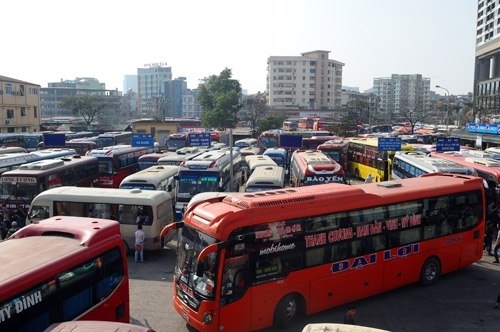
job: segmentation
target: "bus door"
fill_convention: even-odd
[[[249,255],[244,250],[238,250],[238,244],[227,250],[222,269],[222,281],[220,291],[220,319],[224,322],[224,329],[228,331],[240,331],[247,330],[251,323],[251,297],[249,293],[248,284]],[[248,314],[241,315],[241,311]]]

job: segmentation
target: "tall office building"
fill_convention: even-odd
[[[124,95],[128,93],[130,91],[134,91],[132,92],[138,93],[138,76],[136,75],[124,75],[123,86],[123,93]]]
[[[166,116],[173,117],[182,117],[182,108],[183,96],[187,90],[187,83],[185,77],[179,77],[173,80],[165,82],[165,98],[167,107],[166,110]]]
[[[165,82],[172,80],[172,72],[171,67],[167,67],[166,63],[160,62],[161,63],[156,63],[145,65],[146,68],[137,68],[138,78],[138,112],[140,117],[145,116],[149,117],[162,116],[163,111],[166,101],[165,86]]]
[[[418,109],[425,111],[430,110],[430,78],[423,78],[421,74],[392,74],[391,77],[383,78],[375,78],[373,85],[373,92],[379,99],[378,111],[380,116],[387,119],[389,121],[397,119],[399,114],[410,109]]]
[[[335,60],[329,59],[329,51],[316,50],[314,51],[302,53],[301,56],[269,56],[267,64],[267,90],[269,95],[268,104],[272,108],[315,110],[326,109],[333,109],[341,105],[342,77],[342,68],[345,64]]]
[[[475,66],[474,77],[474,104],[477,109],[492,110],[500,110],[500,12],[500,4],[495,0],[478,0],[476,36]]]

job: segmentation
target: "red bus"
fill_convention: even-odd
[[[95,157],[74,155],[56,159],[51,159],[41,160],[20,165],[19,168],[4,172],[0,176],[0,204],[9,207],[14,207],[22,206],[28,208],[32,200],[41,192],[51,188],[62,186],[80,186],[89,187],[94,185],[97,181],[99,173],[99,166],[98,159]]]
[[[99,175],[97,183],[94,185],[97,187],[114,188],[118,188],[124,178],[138,170],[138,160],[140,156],[154,152],[154,147],[133,147],[129,145],[116,145],[92,150],[87,153],[87,155],[97,157],[99,162]]]
[[[74,139],[64,142],[66,143],[62,146],[51,146],[51,148],[66,148],[73,149],[81,156],[85,156],[88,151],[98,148],[96,140],[92,140],[89,138],[80,138],[78,139]],[[47,148],[44,144],[44,142],[40,142],[38,145],[37,150],[41,150]]]
[[[317,149],[321,151],[328,156],[337,162],[342,166],[345,171],[348,165],[347,162],[348,140],[340,137],[336,139],[330,140],[318,145]]]
[[[442,274],[461,269],[482,258],[485,217],[485,202],[483,182],[479,177],[434,173],[418,178],[356,185],[330,184],[254,193],[232,193],[198,202],[187,208],[183,221],[168,225],[162,233],[178,228],[177,262],[174,268],[173,305],[189,324],[200,331],[247,331],[263,329],[272,325],[279,327],[291,325],[298,316],[317,312],[420,281],[424,285],[434,284]]]
[[[159,151],[161,152],[156,152],[145,154],[139,157],[138,162],[138,169],[140,170],[144,170],[150,167],[159,165],[158,164],[158,160],[163,157],[168,156],[175,154],[175,152],[169,151]]]
[[[431,152],[431,156],[451,161],[464,166],[475,169],[480,177],[486,181],[487,185],[487,191],[486,189],[488,204],[493,204],[500,212],[500,160],[498,160],[486,157],[481,157],[475,154],[475,151],[447,152],[437,152]]]
[[[21,228],[7,240],[0,243],[0,250],[8,259],[3,260],[0,275],[0,309],[0,331],[41,331],[56,322],[75,320],[98,320],[130,322],[128,267],[124,245],[121,237],[119,224],[113,220],[62,216],[58,216]]]
[[[318,150],[295,150],[291,157],[290,166],[290,186],[295,187],[313,185],[335,182],[336,183],[345,183],[345,177],[344,170],[341,165],[334,160],[327,156],[322,152]]]
[[[189,147],[189,137],[187,132],[180,132],[182,133],[177,133],[169,135],[167,142],[167,147],[169,151],[175,151],[182,148],[187,147]]]
[[[316,150],[319,145],[331,140],[334,140],[341,139],[337,136],[313,136],[311,137],[303,137],[302,142],[302,149],[307,150]]]
[[[322,120],[322,118],[316,117],[300,117],[298,120],[298,129],[303,130],[313,129],[315,122]]]
[[[274,148],[279,147],[279,133],[274,131],[265,131],[260,134],[260,135],[258,139],[258,147],[262,150],[264,150],[268,148]]]

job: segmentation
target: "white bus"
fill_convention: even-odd
[[[90,217],[119,220],[121,233],[128,252],[133,252],[135,245],[135,234],[138,222],[143,222],[143,230],[146,236],[144,244],[145,250],[157,250],[163,248],[164,244],[172,238],[173,234],[169,234],[166,238],[160,238],[160,232],[165,226],[173,221],[172,197],[164,191],[131,189],[78,187],[72,186],[63,186],[44,191],[34,198],[29,209],[27,223],[36,223],[43,219],[59,215]],[[142,221],[138,216],[147,216]]]
[[[167,192],[172,196],[172,200],[175,202],[176,191],[175,193],[176,184],[175,177],[178,174],[179,168],[178,166],[164,165],[158,165],[156,166],[152,166],[141,171],[139,171],[128,176],[123,179],[119,187],[121,189],[133,189],[135,188],[143,190],[161,190]]]
[[[255,168],[253,172],[248,179],[245,186],[245,192],[251,192],[281,189],[285,187],[285,171],[283,167],[277,166],[260,166]]]
[[[248,175],[251,176],[255,169],[262,166],[277,166],[276,162],[269,156],[267,155],[250,155],[245,157],[246,164],[248,165]]]
[[[241,154],[235,149],[224,148],[219,150],[208,151],[197,156],[189,160],[184,161],[180,166],[179,173],[177,177],[178,181],[175,209],[175,215],[177,220],[181,220],[183,211],[192,197],[201,192],[211,192],[215,191],[224,192],[238,192],[241,181]]]
[[[157,164],[160,165],[173,165],[178,166],[186,160],[189,160],[197,156],[206,151],[207,150],[197,147],[185,147],[177,150],[176,151],[158,159]]]
[[[439,172],[446,173],[462,174],[467,175],[478,176],[477,171],[471,167],[467,167],[457,163],[430,155],[420,151],[397,151],[393,158],[392,169],[391,173],[392,179],[402,179],[416,177],[429,173],[435,173]]]

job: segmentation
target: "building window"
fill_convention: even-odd
[[[19,88],[19,94],[20,96],[24,96],[25,94],[25,89],[24,85],[20,85]]]
[[[21,107],[21,116],[24,117],[26,116],[26,108],[25,107]]]
[[[13,95],[13,88],[11,83],[6,83],[5,86],[5,93],[8,94]]]
[[[14,110],[12,109],[7,109],[7,118],[10,119],[14,118]]]
[[[38,111],[36,106],[33,107],[34,111],[34,113],[33,111],[34,118],[38,118],[38,112],[36,111]]]

